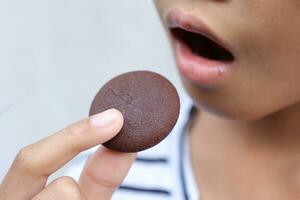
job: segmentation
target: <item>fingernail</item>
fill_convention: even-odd
[[[107,127],[114,123],[115,123],[118,118],[118,111],[114,109],[110,109],[98,114],[96,114],[90,117],[90,124],[95,127],[100,128],[102,128]]]

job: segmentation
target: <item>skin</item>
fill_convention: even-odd
[[[201,18],[211,26],[214,31],[230,44],[230,49],[236,58],[231,75],[223,81],[209,88],[203,87],[182,77],[183,82],[187,90],[193,98],[198,110],[190,125],[189,137],[190,136],[192,164],[199,188],[201,192],[201,198],[205,200],[253,200],[300,199],[300,140],[299,136],[300,128],[298,120],[300,116],[300,67],[300,61],[298,57],[300,50],[300,0],[245,0],[241,1],[233,0],[206,0],[155,0],[161,18],[171,8],[177,8]],[[0,187],[0,199],[35,199],[72,199],[76,200],[87,199],[110,199],[113,192],[125,177],[136,155],[113,152],[102,147],[88,160],[78,183],[69,177],[60,177],[48,185],[46,183],[48,177],[80,152],[109,140],[116,135],[122,126],[123,119],[120,113],[115,111],[104,115],[113,117],[112,121],[104,126],[99,127],[92,123],[94,117],[80,121],[41,141],[23,148],[16,158]]]
[[[7,174],[0,187],[0,199],[13,200],[21,200],[25,199],[40,200],[58,200],[62,199],[83,200],[106,200],[111,199],[112,194],[124,179],[137,154],[128,154],[115,152],[105,148],[101,147],[89,158],[81,174],[79,182],[77,182],[70,177],[60,177],[46,186],[48,177],[77,155],[81,152],[111,139],[119,132],[123,125],[123,118],[121,113],[116,110],[112,109],[75,123],[43,140],[25,147],[20,151]]]
[[[202,199],[207,200],[227,199],[232,200],[245,199],[271,200],[284,199],[300,199],[300,125],[298,120],[300,116],[300,61],[299,57],[300,47],[300,2],[296,0],[283,1],[279,0],[269,0],[217,1],[209,0],[205,1],[187,0],[154,0],[163,22],[165,22],[164,17],[169,10],[174,8],[197,17],[206,22],[216,34],[229,44],[230,51],[234,54],[235,58],[230,76],[210,87],[206,87],[188,80],[182,76],[182,82],[193,99],[198,111],[190,126],[189,132],[193,170],[195,174]]]

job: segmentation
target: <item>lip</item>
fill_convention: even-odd
[[[199,84],[208,85],[213,84],[220,81],[226,77],[226,74],[230,73],[232,66],[231,66],[234,61],[222,61],[209,59],[193,53],[186,43],[182,41],[179,37],[176,37],[176,34],[171,34],[173,39],[173,43],[175,56],[177,65],[180,73],[186,78],[190,80]],[[228,50],[230,50],[225,43],[218,37],[216,35],[204,21],[190,14],[187,14],[177,9],[173,9],[166,13],[164,19],[166,24],[170,29],[179,28],[187,31],[196,33],[204,36]]]

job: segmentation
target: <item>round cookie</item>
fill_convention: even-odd
[[[103,144],[106,147],[116,151],[125,152],[136,152],[144,150],[157,144],[163,140],[171,131],[175,125],[179,116],[180,104],[178,93],[170,81],[157,73],[146,71],[135,71],[119,75],[111,80],[102,87],[95,97],[92,103],[89,114],[91,115],[99,113],[111,108],[116,108],[123,114],[124,120],[124,125],[120,132],[111,140]]]

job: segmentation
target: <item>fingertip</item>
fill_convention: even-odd
[[[117,120],[119,121],[122,126],[123,126],[124,120],[123,114],[118,110],[114,108],[110,109],[114,111],[112,112],[115,112]]]
[[[90,124],[94,127],[99,128],[104,128],[108,127],[112,125],[118,125],[122,127],[124,121],[122,113],[116,109],[112,108],[105,111],[91,116],[89,120]]]
[[[124,124],[124,118],[122,113],[118,110],[114,108],[111,109],[115,116],[115,126],[114,126],[116,130],[116,131],[118,134],[121,130]]]
[[[114,137],[119,133],[123,126],[124,120],[122,113],[118,110],[113,108],[98,114],[96,114],[90,117],[89,121],[93,135],[95,135],[94,140],[102,143],[106,142]]]

